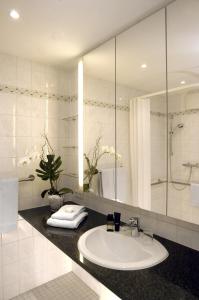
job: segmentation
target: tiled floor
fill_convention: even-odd
[[[69,273],[53,280],[46,283],[27,292],[16,297],[12,298],[12,300],[98,300],[99,298],[91,289],[72,272],[69,272]]]

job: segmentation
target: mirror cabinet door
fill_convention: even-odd
[[[168,131],[169,149],[168,153],[169,177],[168,202],[168,215],[177,218],[193,223],[199,224],[199,138],[198,134],[199,122],[199,29],[199,0],[178,0],[168,6],[167,11],[168,55]]]
[[[165,9],[162,10],[147,18],[116,37],[116,128],[116,150],[118,154],[117,161],[117,170],[116,174],[117,180],[116,198],[122,202],[145,209],[154,211],[162,214],[166,214],[167,164],[167,104],[165,92],[166,88],[166,60],[165,25]]]
[[[84,192],[92,192],[97,195],[106,198],[114,200],[116,199],[115,192],[115,39],[112,39],[84,56],[83,60],[84,66]]]

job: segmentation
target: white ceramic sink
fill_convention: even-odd
[[[78,242],[78,248],[83,257],[96,264],[105,267],[112,269],[123,270],[135,270],[147,268],[151,267],[158,264],[164,260],[168,257],[168,252],[162,244],[156,240],[142,234],[138,237],[133,237],[130,235],[126,235],[121,232],[106,232],[106,226],[99,226],[85,232],[80,238]]]

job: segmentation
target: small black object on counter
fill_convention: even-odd
[[[120,223],[121,213],[115,212],[114,212],[114,218],[115,230],[116,232],[120,231]]]
[[[112,232],[114,231],[114,221],[113,214],[108,214],[107,217],[107,231]]]

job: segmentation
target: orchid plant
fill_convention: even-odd
[[[120,159],[121,159],[121,155],[115,152],[115,151],[114,147],[110,146],[100,146],[102,137],[101,136],[97,138],[96,143],[94,147],[93,151],[91,155],[86,155],[88,154],[84,153],[84,157],[86,161],[87,165],[87,167],[84,171],[85,176],[84,179],[84,186],[83,188],[84,192],[88,192],[90,188],[94,175],[98,174],[99,172],[98,168],[97,168],[99,161],[100,160],[101,160],[103,156],[107,155],[114,156],[117,160]]]
[[[44,139],[45,141],[43,147],[42,145],[42,150],[41,159],[39,165],[40,169],[36,169],[37,176],[42,179],[42,180],[47,181],[49,180],[50,184],[50,188],[46,189],[41,193],[41,197],[44,198],[46,193],[50,195],[54,195],[61,196],[67,193],[72,193],[74,192],[70,189],[65,187],[65,188],[58,189],[58,180],[63,170],[60,170],[62,163],[61,157],[59,155],[56,159],[54,152],[53,148],[52,148],[48,139],[47,135],[44,134]]]

